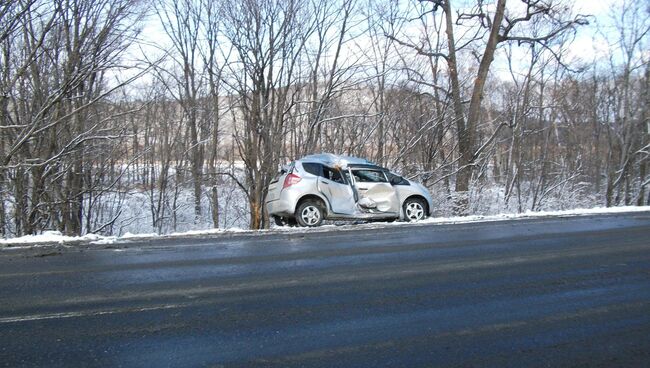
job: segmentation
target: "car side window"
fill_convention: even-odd
[[[403,185],[407,186],[411,184],[407,180],[400,176],[391,172],[386,170],[385,173],[388,178],[389,182],[394,185]],[[396,183],[394,182],[394,178],[399,178],[399,181]]]
[[[322,165],[317,163],[302,163],[302,165],[305,171],[313,175],[319,176],[323,176],[322,167]]]
[[[353,174],[357,182],[374,182],[372,183],[381,182],[388,182],[385,175],[382,171],[374,170],[352,170],[352,174]]]
[[[345,184],[345,181],[341,175],[340,171],[339,170],[323,166],[323,177],[330,180],[338,183]]]

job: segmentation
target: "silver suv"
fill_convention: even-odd
[[[269,186],[266,203],[267,209],[277,225],[296,225],[309,227],[320,226],[324,219],[396,220],[416,221],[428,217],[432,210],[432,199],[426,188],[420,184],[406,179],[364,159],[330,154],[310,155],[284,166]]]

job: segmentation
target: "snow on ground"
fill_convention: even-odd
[[[104,236],[92,234],[76,237],[66,236],[57,231],[48,231],[38,235],[30,235],[12,239],[0,240],[0,247],[23,247],[53,244],[89,243],[94,244],[105,244],[126,243],[139,240],[204,236],[235,233],[255,235],[261,235],[269,233],[288,232],[300,233],[317,231],[348,230],[406,225],[406,222],[395,222],[391,223],[373,222],[373,223],[337,225],[325,225],[318,228],[276,227],[265,230],[248,230],[237,228],[198,230],[161,235],[153,233],[139,234],[127,233],[121,236]],[[576,216],[633,212],[643,212],[650,211],[650,206],[624,206],[620,207],[579,209],[556,211],[545,211],[537,212],[531,211],[516,214],[480,215],[457,217],[434,217],[418,222],[418,224],[447,224],[498,221],[517,219]]]
[[[60,243],[83,242],[90,242],[103,240],[106,237],[94,234],[89,234],[82,236],[67,236],[58,231],[46,231],[41,234],[33,235],[28,235],[16,238],[8,239],[0,239],[0,245],[8,246],[9,245],[31,245],[47,243]]]

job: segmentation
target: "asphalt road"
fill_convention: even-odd
[[[374,367],[459,366],[514,367],[569,366],[580,367],[650,367],[650,213],[643,213],[447,225],[410,225],[376,228],[347,226],[331,230],[293,234],[242,235],[153,241],[123,245],[118,249],[86,248],[79,250],[43,248],[32,250],[0,249],[0,366],[83,367],[191,367],[195,366],[256,367]]]

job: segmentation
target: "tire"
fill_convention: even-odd
[[[299,226],[304,227],[316,227],[321,225],[323,221],[324,213],[321,204],[313,200],[306,200],[299,205],[296,211],[295,216]]]
[[[405,221],[410,222],[419,221],[424,219],[428,217],[427,215],[428,211],[426,202],[419,198],[409,198],[404,202],[403,207],[404,217]]]

